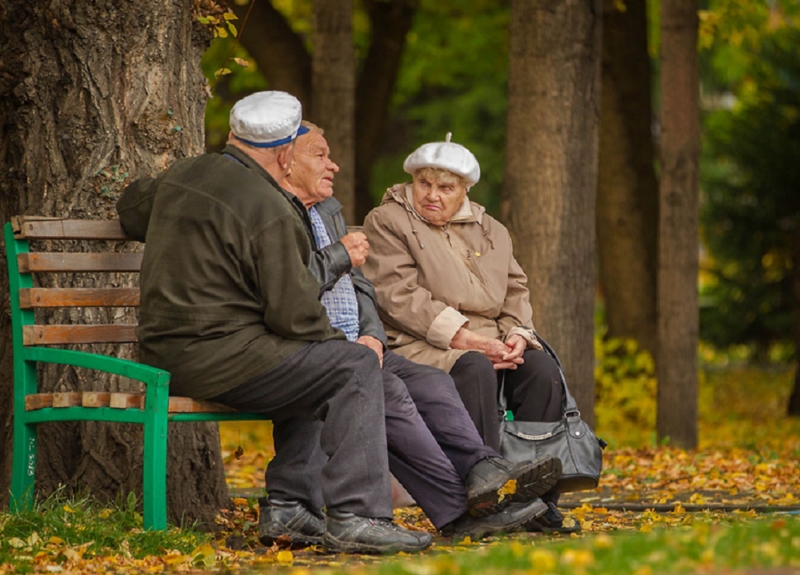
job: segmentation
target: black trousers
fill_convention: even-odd
[[[461,399],[486,445],[499,450],[498,388],[500,375],[505,374],[504,388],[508,406],[517,421],[560,421],[563,396],[558,366],[546,352],[528,349],[523,354],[524,363],[515,370],[496,371],[488,357],[478,352],[469,352],[461,356],[450,371]]]

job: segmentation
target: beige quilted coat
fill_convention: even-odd
[[[467,200],[446,226],[435,226],[426,222],[412,207],[411,184],[399,184],[388,190],[381,204],[367,216],[364,229],[370,243],[369,257],[361,269],[375,287],[380,315],[385,325],[390,348],[412,361],[430,365],[449,371],[465,350],[450,349],[449,343],[462,325],[482,335],[501,339],[516,332],[533,344],[531,309],[526,276],[513,256],[512,244],[507,228],[486,213],[483,207]]]

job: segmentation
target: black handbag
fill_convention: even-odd
[[[500,452],[502,456],[513,462],[533,460],[547,454],[561,459],[563,469],[561,478],[553,491],[559,493],[587,490],[597,487],[602,469],[602,450],[608,445],[605,441],[597,438],[592,428],[582,420],[575,401],[568,389],[560,361],[554,351],[541,337],[535,334],[544,349],[558,364],[564,394],[563,415],[560,421],[552,422],[511,421],[506,418],[506,400],[504,392],[505,369],[501,378],[498,403],[500,419]]]

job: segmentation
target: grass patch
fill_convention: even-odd
[[[67,561],[117,555],[132,559],[176,553],[186,554],[212,539],[191,526],[182,528],[171,527],[166,531],[145,531],[141,514],[136,511],[136,497],[132,494],[105,508],[89,496],[67,497],[60,491],[44,500],[37,502],[32,510],[16,514],[0,513],[0,566],[6,564],[13,565],[18,572],[32,571],[37,563],[61,564]]]
[[[480,546],[463,544],[423,558],[387,562],[376,568],[359,571],[365,573],[423,575],[485,573],[525,573],[567,575],[648,575],[662,573],[676,573],[703,572],[754,567],[800,567],[800,520],[788,514],[784,517],[731,525],[696,522],[687,527],[657,528],[650,533],[616,534],[601,534],[588,538],[569,539],[563,542],[548,538],[524,539]],[[470,552],[451,553],[453,549]]]

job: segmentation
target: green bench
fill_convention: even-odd
[[[11,511],[26,509],[32,505],[36,463],[37,425],[44,423],[63,421],[99,421],[136,423],[144,426],[143,499],[145,529],[163,529],[167,527],[166,493],[167,426],[169,422],[249,420],[270,419],[262,414],[238,412],[222,405],[168,395],[169,372],[134,362],[100,354],[46,346],[136,342],[135,324],[101,324],[37,325],[35,310],[40,308],[139,307],[139,290],[135,288],[34,288],[36,273],[63,274],[106,272],[140,272],[142,253],[111,251],[97,241],[130,241],[118,221],[96,221],[17,216],[4,228],[5,248],[8,262],[13,342],[14,391],[14,425]],[[143,393],[119,393],[100,390],[62,393],[38,393],[37,363],[63,364],[130,378],[145,384]],[[31,240],[62,240],[85,242],[96,249],[92,252],[31,252]]]

